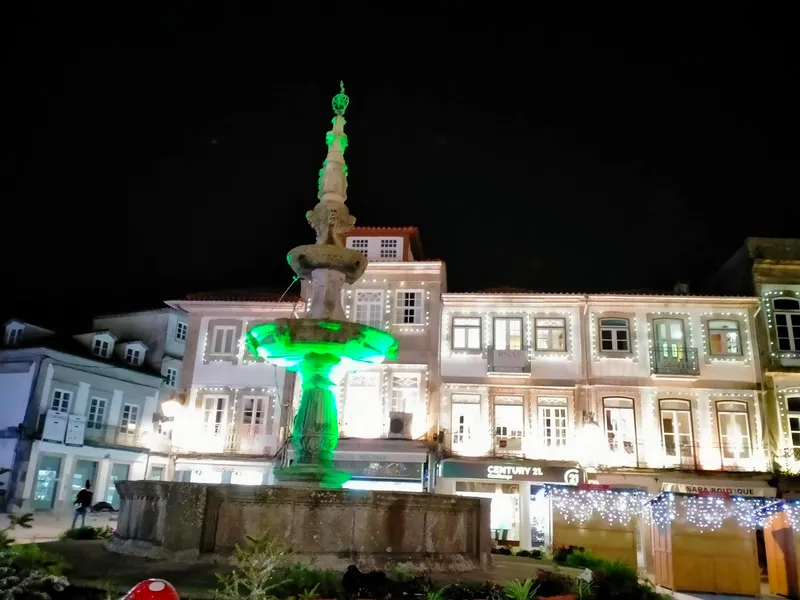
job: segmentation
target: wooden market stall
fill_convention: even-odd
[[[552,544],[554,548],[574,546],[583,548],[602,558],[610,560],[622,560],[637,568],[637,542],[642,506],[646,498],[645,492],[637,489],[618,489],[605,486],[583,485],[579,486],[549,486],[547,491],[552,503]]]
[[[655,583],[677,592],[711,593],[756,596],[761,595],[757,542],[753,517],[762,507],[765,499],[750,499],[665,493],[658,496],[650,502],[655,575]]]
[[[769,586],[771,593],[797,599],[800,598],[800,565],[798,561],[800,557],[800,536],[794,528],[800,524],[798,520],[800,506],[795,502],[778,501],[766,509],[767,514],[764,524],[764,540],[766,552]]]

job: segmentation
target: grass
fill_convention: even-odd
[[[121,596],[142,580],[153,577],[166,579],[179,591],[182,600],[212,600],[217,584],[216,573],[231,571],[227,565],[202,563],[197,564],[155,560],[111,553],[103,548],[104,540],[62,540],[38,544],[43,550],[63,557],[71,567],[66,574],[73,588],[83,588],[99,590],[110,590],[112,599],[117,592]],[[493,555],[494,565],[490,570],[459,573],[443,573],[431,574],[434,581],[440,585],[460,581],[483,582],[487,580],[499,584],[516,579],[522,580],[536,576],[537,569],[555,569],[553,562],[520,557]],[[580,573],[580,569],[561,567],[563,573],[574,576]]]

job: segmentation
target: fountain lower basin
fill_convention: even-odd
[[[290,544],[299,562],[311,562],[321,568],[343,569],[353,563],[364,571],[403,565],[433,572],[474,570],[484,568],[491,563],[490,500],[485,499],[416,493],[372,492],[356,490],[318,490],[269,486],[254,486],[145,481],[122,481],[115,484],[122,500],[116,533],[106,546],[109,551],[158,559],[189,561],[226,560],[236,545],[245,543],[246,537],[266,530]]]

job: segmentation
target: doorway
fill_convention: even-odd
[[[653,323],[655,334],[655,339],[656,349],[660,357],[667,359],[683,360],[685,356],[686,346],[683,321],[679,319],[654,319]]]
[[[124,481],[129,479],[130,465],[121,463],[115,463],[112,468],[107,487],[105,501],[112,505],[114,508],[118,510],[120,506],[120,498],[115,483],[118,481]]]
[[[94,489],[96,483],[97,461],[77,460],[72,479],[72,498],[69,500],[74,500],[78,493],[84,486],[87,480],[91,483]]]
[[[32,508],[35,510],[50,510],[53,508],[61,473],[62,458],[57,456],[40,456],[35,478],[34,487],[32,497]]]

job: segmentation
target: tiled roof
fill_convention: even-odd
[[[398,227],[378,226],[362,226],[360,227],[354,227],[345,235],[349,236],[355,234],[365,234],[371,232],[376,232],[380,233],[389,232],[411,234],[418,234],[420,230],[415,226],[402,226]]]

